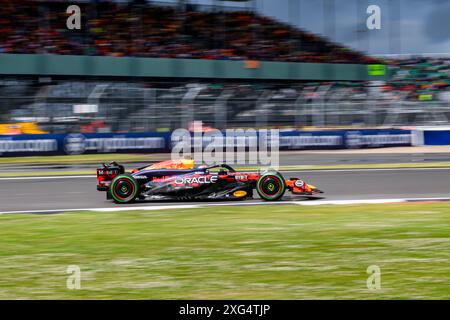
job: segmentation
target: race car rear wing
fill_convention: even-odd
[[[111,182],[116,176],[125,172],[125,169],[123,165],[120,165],[113,161],[108,164],[102,164],[102,167],[98,168],[97,171],[97,190],[100,191],[107,191]]]

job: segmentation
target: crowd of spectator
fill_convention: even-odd
[[[389,60],[394,72],[392,78],[386,85],[385,91],[396,91],[402,96],[404,100],[415,101],[441,101],[450,102],[450,56],[406,56],[404,57],[399,57]]]
[[[83,101],[87,101],[98,86],[105,86],[101,99],[96,101],[99,105],[99,112],[89,122],[78,129],[84,132],[94,132],[108,129],[105,123],[96,121],[104,119],[112,131],[135,130],[150,130],[145,126],[156,125],[160,128],[178,128],[187,104],[193,103],[196,121],[211,121],[215,119],[216,103],[224,103],[228,125],[237,126],[251,126],[265,114],[272,124],[293,125],[298,110],[310,111],[327,106],[323,110],[331,115],[330,121],[339,121],[342,112],[353,113],[355,119],[366,112],[404,109],[412,114],[421,114],[427,110],[447,110],[450,102],[450,57],[402,57],[388,60],[394,76],[388,81],[321,81],[271,82],[223,81],[216,79],[214,83],[207,80],[144,80],[78,79],[54,80],[50,85],[29,79],[6,79],[0,82],[0,114],[6,123],[14,123],[28,119],[46,123],[51,118],[53,129],[65,132],[75,123],[78,127],[79,115],[73,113],[73,105]],[[403,124],[415,124],[415,116],[410,116]],[[45,100],[35,99],[45,91]],[[376,121],[381,121],[384,116],[370,118]],[[149,89],[153,90],[151,95],[142,94]],[[43,86],[47,86],[46,91],[41,90]],[[166,114],[177,115],[168,118]],[[16,126],[7,128],[17,130]]]
[[[193,8],[182,10],[175,6],[157,6],[142,2],[117,2],[107,1],[77,4],[81,7],[82,17],[82,30],[68,30],[65,23],[69,15],[66,12],[67,2],[24,1],[0,0],[0,53],[37,53],[116,56],[216,59],[233,60],[257,60],[303,62],[362,63],[374,63],[375,59],[329,41],[324,38],[270,18],[248,11],[198,11]]]
[[[409,102],[450,102],[450,56],[412,56],[383,57],[383,61],[387,62],[389,71],[392,75],[389,81],[355,82],[319,82],[302,84],[298,91],[309,101],[313,102],[316,100],[320,101],[328,98],[351,102],[383,100],[389,103],[398,101]]]

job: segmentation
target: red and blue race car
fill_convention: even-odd
[[[125,167],[114,162],[104,164],[97,171],[97,190],[107,192],[107,198],[117,203],[128,203],[138,200],[241,200],[253,198],[253,191],[256,190],[260,198],[267,201],[276,201],[282,198],[287,189],[291,194],[309,197],[322,192],[314,186],[298,178],[285,179],[279,171],[271,170],[260,172],[241,172],[234,170],[231,166],[224,164],[207,167],[203,166],[195,167],[193,160],[169,160],[135,169],[128,173],[125,172]]]

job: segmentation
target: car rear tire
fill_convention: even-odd
[[[119,203],[129,203],[133,202],[136,198],[138,194],[138,185],[136,179],[130,174],[121,174],[114,178],[110,186],[110,192],[114,202]]]
[[[276,171],[270,171],[272,172],[267,172],[261,175],[257,182],[256,187],[258,193],[261,198],[266,201],[276,201],[282,198],[285,192],[285,183],[284,179],[282,175]]]

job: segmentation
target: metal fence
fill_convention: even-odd
[[[179,128],[189,128],[194,123],[201,123],[205,126],[220,129],[243,127],[263,128],[274,127],[377,127],[381,126],[392,127],[419,125],[437,125],[449,123],[450,103],[441,101],[410,101],[399,95],[383,96],[365,89],[364,83],[359,87],[354,84],[343,85],[298,83],[282,85],[229,83],[225,84],[187,83],[177,85],[169,84],[136,82],[74,81],[62,81],[55,83],[16,81],[0,82],[0,93],[1,123],[36,122],[42,129],[52,133],[81,132],[130,132],[167,131]],[[95,106],[80,112],[75,106]]]

